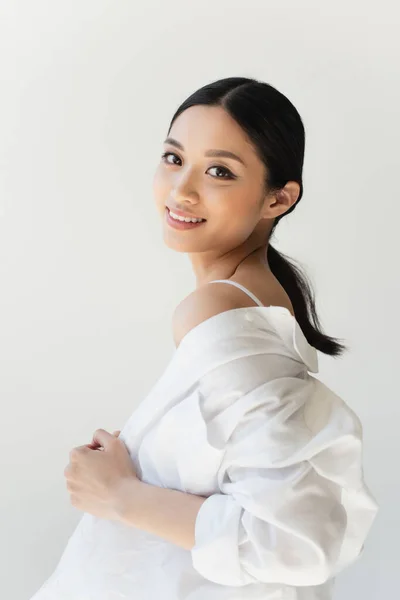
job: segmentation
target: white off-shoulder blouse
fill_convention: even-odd
[[[287,309],[274,306],[231,309],[205,320],[186,334],[157,383],[129,418],[119,435],[128,448],[140,478],[148,483],[208,497],[198,512],[195,528],[195,546],[190,551],[136,528],[84,514],[70,538],[54,572],[30,600],[331,600],[334,577],[359,557],[378,508],[363,478],[362,453],[362,429],[358,417],[342,399],[313,375],[318,372],[317,352],[307,341],[294,317]]]

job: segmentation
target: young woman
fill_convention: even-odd
[[[52,575],[31,600],[268,600],[330,600],[335,576],[359,557],[378,508],[363,479],[361,425],[356,415],[343,400],[311,374],[318,372],[317,351],[333,356],[341,355],[344,346],[321,330],[311,288],[302,272],[271,245],[271,236],[280,219],[293,211],[303,195],[302,175],[305,135],[301,118],[292,103],[271,85],[251,79],[237,77],[218,80],[198,90],[183,103],[172,119],[153,185],[166,246],[189,255],[196,279],[196,289],[180,303],[173,315],[173,335],[177,347],[164,373],[127,422],[119,436],[97,429],[90,444],[72,450],[65,475],[73,506],[85,512]]]

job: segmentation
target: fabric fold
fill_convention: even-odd
[[[217,475],[219,490],[205,501],[196,517],[196,543],[191,553],[194,568],[206,578],[216,583],[233,586],[243,586],[254,582],[279,583],[294,586],[317,586],[323,584],[358,558],[377,511],[377,504],[363,480],[362,453],[362,429],[358,417],[344,401],[308,371],[313,362],[303,338],[302,356],[308,356],[308,365],[304,361],[301,369],[293,359],[295,337],[290,338],[286,327],[286,348],[293,352],[271,353],[268,343],[264,353],[252,354],[249,348],[246,356],[218,366],[200,378],[197,389],[200,412],[203,419],[208,443],[216,449],[226,449]]]

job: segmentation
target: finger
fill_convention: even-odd
[[[97,429],[94,433],[93,435],[92,444],[96,444],[103,447],[104,448],[108,448],[109,445],[114,437],[113,435],[104,429]]]
[[[91,443],[89,444],[88,444],[85,446],[91,449],[95,449],[99,448],[99,444]]]
[[[121,430],[115,430],[113,433],[114,436],[118,437],[121,432]]]

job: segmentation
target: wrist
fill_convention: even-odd
[[[114,509],[117,520],[125,524],[132,526],[136,526],[139,521],[140,512],[140,508],[142,501],[143,492],[146,484],[136,477],[128,477],[130,478],[125,478],[121,481],[115,496]]]

